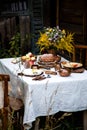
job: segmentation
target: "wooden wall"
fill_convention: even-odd
[[[87,44],[87,37],[86,39],[87,35],[87,14],[86,1],[84,0],[79,0],[81,1],[77,0],[76,1],[70,0],[59,0],[59,24],[61,28],[65,28],[65,29],[75,33],[75,43],[78,44]]]
[[[43,10],[44,14],[44,25],[47,26],[54,26],[59,25],[61,29],[62,29],[62,28],[74,33],[75,43],[76,44],[87,44],[87,9],[86,4],[87,6],[87,1],[85,0],[79,0],[81,1],[77,0],[73,1],[74,0],[54,0],[56,1],[50,0],[51,1],[47,0],[43,0],[44,2],[44,7],[43,5],[44,12]]]

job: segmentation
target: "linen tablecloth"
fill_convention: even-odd
[[[20,76],[17,75],[17,73],[22,71],[24,68],[20,63],[16,64],[11,63],[12,59],[11,58],[7,59],[1,59],[0,62],[0,72],[3,73],[9,74],[11,79],[11,94],[22,99],[24,102],[25,109],[24,110],[24,118],[23,122],[25,126],[26,123],[29,127],[27,128],[31,128],[33,120],[34,122],[36,118],[40,116],[46,116],[54,114],[60,111],[73,112],[84,110],[86,110],[87,108],[87,73],[86,69],[83,73],[70,73],[72,74],[68,77],[62,77],[58,74],[59,75],[51,75],[51,78],[47,78],[41,81],[36,81],[32,80],[32,77]]]

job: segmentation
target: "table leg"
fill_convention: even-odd
[[[83,111],[83,124],[84,130],[87,130],[87,110]]]

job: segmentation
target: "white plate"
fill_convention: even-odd
[[[30,76],[34,76],[41,75],[43,72],[43,70],[39,69],[25,69],[23,72],[24,75]]]
[[[62,62],[62,64],[63,67],[72,68],[76,68],[84,66],[80,63],[74,62],[67,62],[63,64]]]

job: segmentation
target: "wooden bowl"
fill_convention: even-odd
[[[67,77],[70,76],[71,72],[70,69],[63,69],[65,68],[59,70],[59,75],[63,77]]]

